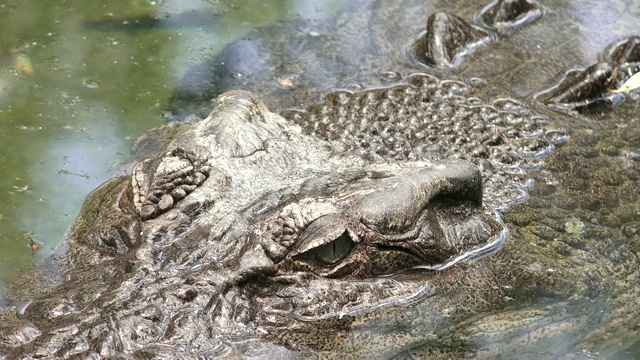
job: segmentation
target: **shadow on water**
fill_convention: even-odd
[[[86,21],[82,23],[82,30],[87,31],[120,32],[153,31],[162,29],[183,30],[193,28],[197,29],[199,28],[204,29],[213,27],[213,24],[222,14],[212,11],[193,10],[174,13],[158,13],[156,12],[134,16],[118,17],[111,17],[101,20],[96,20]]]

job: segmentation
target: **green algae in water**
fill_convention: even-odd
[[[0,167],[3,175],[0,179],[0,292],[15,278],[40,262],[64,239],[65,232],[74,221],[85,197],[106,179],[122,172],[122,163],[129,157],[131,141],[146,131],[163,124],[171,93],[189,67],[210,56],[251,29],[302,16],[311,18],[331,16],[340,2],[307,2],[293,7],[289,1],[275,1],[258,5],[251,1],[189,2],[179,1],[87,2],[76,0],[60,2],[31,2],[14,0],[0,4]],[[122,31],[140,14],[155,14],[154,26],[137,26],[134,31]],[[96,25],[108,19],[119,19],[114,30],[102,30]],[[41,246],[35,257],[23,233],[32,233],[32,239]],[[189,18],[193,14],[220,14],[209,18]]]

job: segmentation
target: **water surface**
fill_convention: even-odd
[[[226,44],[252,29],[295,18],[318,19],[329,16],[335,11],[338,1],[320,2],[271,1],[143,0],[119,2],[89,2],[77,0],[55,1],[35,1],[13,0],[0,3],[0,168],[2,172],[0,179],[0,289],[45,256],[63,240],[65,232],[74,220],[86,195],[106,179],[117,173],[128,157],[132,140],[147,130],[165,122],[170,95],[188,68],[215,54]],[[29,238],[40,244],[38,254],[32,257]]]

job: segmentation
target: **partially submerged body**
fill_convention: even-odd
[[[111,180],[91,194],[69,236],[68,247],[53,265],[60,273],[39,291],[24,291],[17,282],[11,291],[14,308],[3,311],[1,352],[9,356],[54,354],[59,357],[124,355],[165,357],[184,356],[296,356],[407,357],[554,357],[567,354],[608,356],[629,347],[638,336],[638,321],[640,229],[638,195],[640,176],[637,151],[636,103],[630,100],[613,107],[589,106],[603,101],[583,101],[583,90],[552,95],[571,112],[554,115],[539,105],[501,97],[528,85],[526,96],[541,91],[543,79],[517,82],[530,73],[502,56],[488,57],[517,37],[533,42],[545,35],[534,30],[521,36],[517,31],[466,58],[458,68],[432,70],[439,74],[454,74],[458,79],[441,81],[431,75],[406,76],[398,85],[361,91],[329,91],[324,100],[301,111],[283,111],[285,119],[268,111],[256,96],[243,92],[225,93],[207,120],[179,127],[169,143],[143,157],[130,176]],[[254,86],[272,102],[282,90],[267,81]],[[585,77],[581,82],[598,97],[607,90]],[[553,69],[578,56],[571,52]],[[524,47],[534,59],[541,52]],[[508,209],[504,225],[498,212]]]

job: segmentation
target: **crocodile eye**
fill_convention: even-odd
[[[305,259],[323,267],[334,266],[347,257],[352,251],[358,241],[357,237],[347,219],[343,216],[339,214],[330,214],[321,217],[312,222],[301,234],[296,247],[290,254],[291,258]]]
[[[325,265],[332,265],[340,261],[350,254],[355,244],[346,230],[344,233],[334,240],[330,242],[311,249],[307,251],[307,254],[311,255],[320,262]]]

